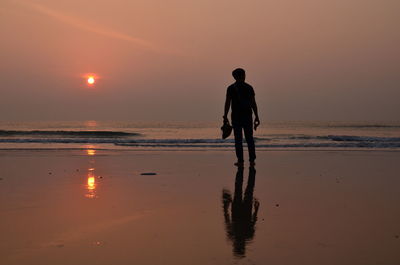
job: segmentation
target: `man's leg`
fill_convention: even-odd
[[[253,131],[252,124],[244,126],[244,131],[247,144],[248,145],[249,159],[250,162],[254,162],[256,158],[255,147],[255,145],[253,135]]]
[[[244,159],[243,158],[243,140],[242,127],[237,125],[233,127],[234,131],[235,145],[236,157],[237,155],[238,162],[243,163]]]

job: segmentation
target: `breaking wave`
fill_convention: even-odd
[[[288,136],[289,139],[298,140],[322,140],[343,141],[356,141],[375,142],[387,142],[400,141],[400,137],[379,137],[359,136],[338,135],[317,136],[299,135],[295,135],[297,136]],[[264,139],[268,139],[266,138],[261,138]]]
[[[0,136],[55,136],[64,137],[62,136],[79,137],[118,137],[135,136],[139,136],[139,133],[132,133],[116,131],[66,131],[62,130],[58,131],[33,130],[28,131],[20,130],[0,130]]]
[[[400,125],[396,124],[336,124],[332,125],[328,125],[327,127],[336,128],[353,128],[360,129],[367,128],[365,129],[372,128],[400,128]]]
[[[125,137],[126,136],[136,136],[140,134],[118,132],[96,131],[93,132],[89,131],[80,132],[70,131],[40,131],[40,133],[34,133],[35,137],[29,137],[20,138],[6,137],[0,138],[0,143],[40,143],[47,144],[51,143],[58,144],[112,144],[116,146],[127,147],[157,147],[159,148],[168,147],[215,148],[234,147],[234,141],[232,138],[227,140],[217,139],[148,139]],[[359,136],[337,135],[316,136],[302,135],[292,135],[261,138],[259,137],[255,138],[256,144],[258,148],[373,148],[400,148],[400,137],[375,137]],[[29,131],[28,136],[32,136],[33,131]],[[7,136],[13,135],[9,133]]]

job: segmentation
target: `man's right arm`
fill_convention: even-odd
[[[228,120],[227,116],[230,108],[231,102],[231,97],[229,93],[227,91],[226,97],[224,111],[224,116],[223,114],[224,121]]]

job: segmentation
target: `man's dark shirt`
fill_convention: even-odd
[[[252,102],[255,95],[254,90],[252,86],[244,82],[236,82],[228,87],[227,92],[227,96],[231,97],[232,117],[232,123],[235,124],[245,125],[252,124]]]

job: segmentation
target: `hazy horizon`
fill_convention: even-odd
[[[222,119],[226,87],[233,82],[230,72],[238,66],[247,70],[247,81],[254,87],[262,121],[399,121],[400,104],[398,104],[400,79],[398,72],[400,68],[400,35],[398,31],[400,2],[389,0],[380,1],[368,0],[329,1],[307,0],[303,1],[285,0],[277,2],[256,0],[251,2],[206,0],[197,2],[175,0],[166,2],[157,0],[147,1],[42,0],[38,1],[4,0],[0,3],[0,58],[0,121],[80,121],[89,120],[106,121],[110,120],[169,121],[213,121]],[[98,77],[94,86],[88,86],[85,77],[90,73]]]

